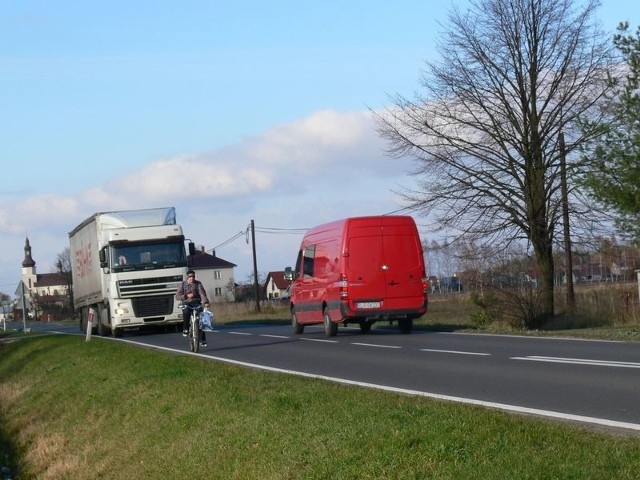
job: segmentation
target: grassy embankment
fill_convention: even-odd
[[[325,478],[469,478],[532,479],[551,478],[636,479],[640,470],[640,438],[488,410],[271,373],[260,372],[185,356],[152,351],[105,340],[87,342],[81,337],[40,336],[14,332],[0,343],[0,467],[7,466],[16,477],[45,479],[196,478],[246,479]],[[476,328],[469,320],[470,304],[458,297],[445,301],[432,300],[430,314],[416,324],[416,329],[467,330]],[[263,321],[286,322],[286,309],[265,307],[260,314],[218,309],[218,322]],[[638,332],[632,317],[593,328],[567,331],[576,337],[587,331],[598,331],[605,336],[615,336],[621,331]]]
[[[0,419],[2,462],[23,478],[55,479],[186,478],[254,479],[470,478],[531,479],[551,478],[632,479],[640,472],[640,438],[482,409],[272,373],[266,373],[186,356],[167,354],[102,339],[86,342],[82,337],[15,335],[14,342],[0,344]]]

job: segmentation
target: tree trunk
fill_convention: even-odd
[[[534,320],[535,325],[530,325],[529,328],[538,328],[553,318],[554,314],[554,262],[551,242],[549,232],[536,235],[532,235],[532,244],[534,249],[539,276],[539,282],[538,284],[540,317]]]

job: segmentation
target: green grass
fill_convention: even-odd
[[[242,368],[188,356],[170,354],[101,339],[85,342],[83,337],[21,335],[0,344],[0,464],[5,461],[20,478],[129,479],[167,478],[220,479],[519,479],[636,479],[640,470],[640,438],[473,407]]]

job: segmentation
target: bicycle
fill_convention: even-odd
[[[200,346],[200,338],[201,334],[200,329],[200,313],[203,312],[204,308],[200,303],[190,302],[192,303],[183,303],[182,308],[191,310],[190,319],[190,326],[188,335],[190,350],[195,353],[199,352]]]

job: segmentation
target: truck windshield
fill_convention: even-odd
[[[137,244],[118,245],[111,248],[111,266],[114,271],[135,270],[144,269],[167,268],[186,265],[186,258],[184,245],[181,241],[180,243]]]

